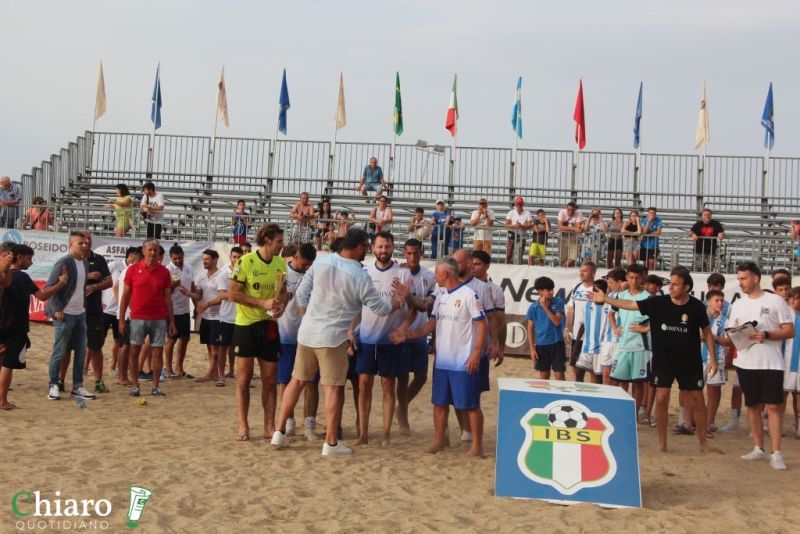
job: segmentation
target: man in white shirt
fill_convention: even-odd
[[[112,261],[107,265],[111,274],[112,286],[102,291],[103,321],[103,331],[105,336],[110,328],[112,333],[113,341],[111,367],[111,375],[119,374],[118,366],[119,360],[119,352],[121,348],[117,314],[118,309],[117,288],[118,281],[121,273],[129,263],[129,259],[135,256],[136,251],[136,247],[128,247],[125,257]]]
[[[163,195],[157,192],[153,182],[146,182],[143,187],[143,196],[140,205],[140,210],[146,218],[147,224],[147,232],[146,237],[149,238],[161,239],[165,202]]]
[[[582,225],[585,219],[581,211],[577,209],[576,203],[570,200],[564,209],[560,210],[557,216],[558,227],[561,234],[559,242],[559,264],[566,267],[573,267],[578,257],[578,235],[582,230]]]
[[[576,364],[580,355],[584,337],[586,305],[592,293],[597,268],[595,263],[589,261],[581,265],[579,273],[580,281],[571,291],[566,307],[566,321],[565,338],[572,339],[572,348],[570,352],[569,363],[573,368],[576,382],[583,382],[586,370]]]
[[[166,373],[169,378],[194,378],[185,372],[184,365],[187,348],[191,333],[190,304],[190,295],[195,291],[194,282],[195,275],[192,267],[184,262],[184,250],[176,243],[169,249],[170,262],[167,266],[171,279],[171,294],[176,331],[174,336],[168,336],[165,348]],[[177,360],[173,369],[173,357],[176,344],[178,351]]]
[[[238,246],[233,246],[229,253],[230,263],[221,268],[217,281],[217,288],[219,296],[221,300],[219,314],[220,321],[217,340],[218,352],[223,361],[227,360],[228,364],[229,372],[223,376],[226,378],[234,378],[234,363],[235,355],[232,349],[232,340],[236,314],[236,303],[230,299],[228,292],[231,275],[236,263],[243,254],[242,248]]]
[[[220,255],[213,249],[205,249],[202,254],[202,264],[205,271],[196,276],[192,297],[198,317],[201,321],[199,331],[201,344],[206,345],[207,349],[209,367],[206,374],[196,379],[197,382],[215,381],[216,387],[224,387],[224,358],[219,355],[218,347],[219,331],[219,308],[222,301],[217,290],[219,271],[217,264]]]
[[[496,219],[493,211],[488,207],[488,203],[485,198],[481,198],[478,203],[478,208],[471,213],[470,225],[475,226],[473,241],[473,249],[476,251],[486,251],[491,253],[492,247],[492,228]]]
[[[116,308],[115,312],[118,324],[116,329],[119,337],[118,363],[119,377],[117,381],[117,385],[132,386],[132,382],[129,378],[129,372],[133,372],[129,361],[130,345],[130,328],[128,327],[123,333],[119,329],[119,322],[122,318],[120,312],[119,306],[124,290],[124,282],[128,269],[142,260],[143,256],[142,247],[135,247],[135,250],[130,254],[126,256],[126,263],[119,275],[114,287],[116,298]],[[130,314],[130,307],[126,312],[124,320],[129,327]]]
[[[746,348],[737,348],[737,357],[733,360],[748,411],[751,434],[755,445],[751,452],[741,457],[746,460],[757,460],[766,458],[761,413],[766,408],[768,417],[769,433],[773,452],[770,456],[770,466],[779,470],[787,469],[780,451],[782,427],[783,379],[784,366],[782,348],[782,341],[795,337],[794,324],[790,307],[781,297],[761,289],[761,271],[754,262],[743,262],[737,269],[739,286],[744,296],[732,304],[728,323],[732,328],[749,322],[753,322],[756,332],[749,338],[756,343]],[[720,343],[730,347],[734,346],[729,337],[720,338]]]
[[[521,263],[522,252],[525,248],[525,240],[528,230],[532,227],[533,219],[530,212],[524,208],[524,200],[522,196],[517,196],[514,201],[514,209],[510,210],[506,216],[505,221],[505,227],[509,230],[506,248],[506,263],[511,265],[516,245],[517,249],[516,257],[517,263]]]

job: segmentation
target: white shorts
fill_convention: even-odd
[[[603,342],[600,347],[599,360],[601,367],[612,367],[616,357],[617,349],[617,343],[612,341],[613,342]]]
[[[736,368],[732,369],[731,385],[734,387],[740,387],[739,381],[738,378],[738,374],[735,369]]]
[[[784,377],[783,388],[785,392],[800,392],[800,373],[793,371],[784,371]]]
[[[708,365],[705,363],[703,372],[704,378],[706,385],[711,386],[722,386],[726,384],[727,380],[727,370],[724,368],[724,364],[720,365],[718,363],[718,369],[716,373],[708,377]]]

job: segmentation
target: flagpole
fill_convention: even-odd
[[[393,137],[390,151],[389,166],[389,183],[391,184],[393,180],[394,163],[395,157],[396,143],[397,135],[395,129],[393,125]]]

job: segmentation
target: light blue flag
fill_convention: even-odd
[[[286,71],[284,68],[279,101],[279,116],[278,123],[279,121],[278,130],[285,135],[287,134],[287,112],[290,107],[290,103],[286,75]]]
[[[634,127],[633,131],[634,135],[633,146],[637,150],[640,146],[641,123],[642,113],[643,87],[643,82],[640,82],[640,86],[639,90],[636,110],[634,122]]]
[[[512,111],[511,124],[517,135],[520,139],[523,137],[521,100],[521,92],[522,78],[519,76],[515,96],[515,102]]]
[[[770,83],[766,100],[761,120],[761,125],[765,128],[764,147],[770,151],[774,146],[775,139],[774,118],[773,92],[772,87],[772,83]]]
[[[160,80],[160,64],[158,64],[151,100],[152,101],[151,108],[151,121],[153,122],[155,131],[161,127],[161,118],[162,98]]]

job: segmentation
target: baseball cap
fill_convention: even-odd
[[[524,204],[524,200],[523,197],[519,196],[517,196],[516,198],[515,196],[514,203],[517,204]]]
[[[445,204],[445,201],[442,199],[437,199],[436,204]]]

